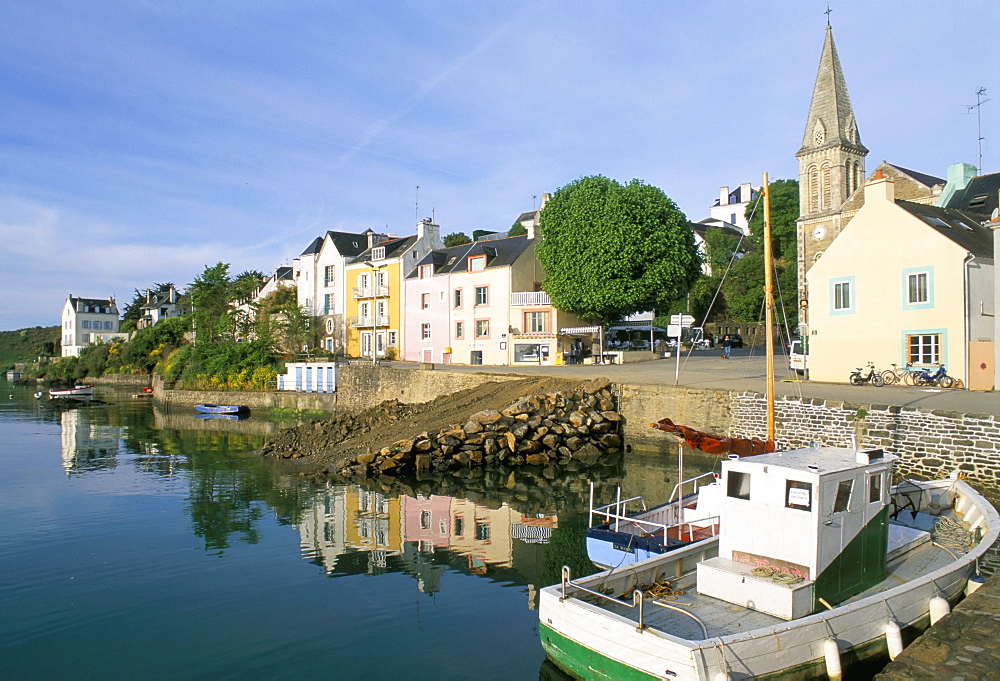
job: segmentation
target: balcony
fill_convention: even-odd
[[[374,317],[370,316],[351,317],[349,323],[352,328],[362,328],[385,327],[389,326],[389,320],[388,315],[379,315]]]
[[[364,287],[355,287],[352,289],[353,293],[353,298],[358,299],[362,299],[380,297],[388,297],[389,293],[389,287],[383,283],[378,285],[372,285]]]
[[[537,291],[539,292],[511,292],[510,306],[548,306],[552,304],[549,297],[545,292]]]

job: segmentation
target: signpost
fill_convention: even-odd
[[[679,373],[680,357],[682,346],[682,327],[685,328],[691,327],[695,322],[695,317],[685,314],[676,314],[670,316],[670,323],[668,327],[668,337],[677,336],[676,353],[675,386],[679,383]]]

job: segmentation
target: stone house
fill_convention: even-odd
[[[820,381],[847,382],[850,372],[872,360],[880,370],[892,364],[931,368],[943,362],[951,375],[974,389],[993,389],[994,301],[994,271],[992,235],[979,216],[967,212],[897,199],[894,181],[878,172],[864,187],[864,201],[861,207],[807,272],[811,379]]]

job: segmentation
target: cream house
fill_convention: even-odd
[[[864,187],[864,205],[807,272],[811,379],[818,381],[847,382],[850,372],[872,360],[879,370],[910,363],[916,367],[932,367],[944,362],[949,374],[973,389],[993,389],[994,302],[993,285],[994,269],[992,236],[977,214],[895,199],[895,183],[878,171]]]
[[[61,357],[78,357],[83,348],[90,344],[128,338],[128,334],[120,332],[119,312],[114,298],[100,299],[80,298],[69,295],[64,303],[61,315]]]

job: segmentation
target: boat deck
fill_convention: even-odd
[[[782,624],[787,620],[698,593],[695,573],[691,571],[670,583],[674,594],[645,598],[643,620],[647,627],[688,640],[700,640],[735,634],[754,629]],[[885,580],[842,603],[850,603],[888,590],[948,565],[955,560],[950,552],[927,541],[901,554],[889,562]],[[638,623],[638,609],[631,607],[631,591],[627,594],[618,594],[628,602],[618,602],[587,594],[577,597]],[[602,581],[586,583],[587,588],[602,592]],[[956,555],[964,555],[964,551],[950,549]],[[669,608],[678,608],[690,614],[685,614]],[[647,585],[636,585],[645,592]],[[767,579],[758,577],[747,577],[747,579]],[[704,625],[705,630],[700,626],[698,620]]]

